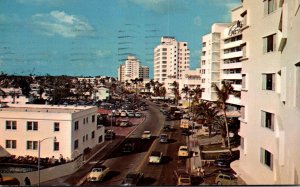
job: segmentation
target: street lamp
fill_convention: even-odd
[[[38,141],[38,186],[40,186],[40,153],[41,143],[45,140],[50,139],[54,138],[53,139],[55,143],[56,141],[57,140],[55,136],[54,137],[50,137],[46,138],[43,139]]]
[[[112,124],[112,119],[115,113],[114,109],[113,111],[112,109],[111,118],[111,126],[110,139],[110,143],[112,143],[113,136],[112,129],[113,131]]]

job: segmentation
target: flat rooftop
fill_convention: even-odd
[[[2,111],[21,112],[34,112],[53,113],[74,113],[89,109],[93,108],[97,108],[94,106],[82,106],[64,105],[24,105],[12,104],[5,107],[0,108],[0,112]]]

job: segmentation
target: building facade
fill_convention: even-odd
[[[187,42],[179,42],[173,37],[163,36],[160,43],[154,50],[154,81],[157,81],[161,83],[165,83],[166,78],[175,79],[182,79],[183,75],[182,72],[185,70],[189,69],[190,55],[190,53]]]
[[[142,66],[139,60],[134,56],[128,56],[124,64],[121,64],[118,69],[118,80],[121,82],[130,81],[128,80],[139,78],[148,79],[149,77],[149,67],[145,66]]]
[[[231,166],[247,184],[299,184],[300,168],[300,148],[298,145],[300,138],[299,134],[300,130],[300,57],[299,49],[300,47],[300,0],[243,0],[242,23],[242,37],[243,42],[241,45],[243,53],[242,62],[242,81],[241,104],[240,130],[239,135],[241,136],[240,155],[240,159],[232,163]]]
[[[104,126],[97,126],[97,107],[79,106],[61,106],[39,105],[24,105],[18,104],[0,108],[0,130],[1,134],[0,139],[0,144],[5,151],[12,155],[21,156],[29,155],[30,156],[38,156],[38,141],[45,139],[41,144],[41,157],[52,157],[59,158],[60,154],[65,158],[69,158],[72,159],[83,153],[84,149],[91,148],[104,141]],[[53,140],[55,136],[56,141]]]

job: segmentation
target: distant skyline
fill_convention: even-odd
[[[0,72],[11,74],[26,75],[30,74],[43,75],[47,74],[58,75],[94,76],[98,75],[117,76],[117,69],[128,52],[136,55],[143,65],[150,66],[150,78],[153,78],[153,50],[160,42],[161,36],[173,36],[178,41],[187,41],[190,49],[190,68],[194,69],[199,67],[201,45],[201,37],[209,32],[213,23],[230,22],[230,11],[241,4],[241,0],[0,0]]]

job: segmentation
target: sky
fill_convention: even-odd
[[[47,75],[95,76],[99,75],[117,76],[117,67],[123,63],[128,54],[134,54],[143,65],[149,66],[151,79],[153,75],[153,50],[160,42],[161,36],[173,36],[178,41],[188,42],[190,53],[190,69],[199,68],[202,35],[210,33],[212,23],[230,22],[230,11],[241,4],[241,0],[0,0],[0,73],[20,75]]]

